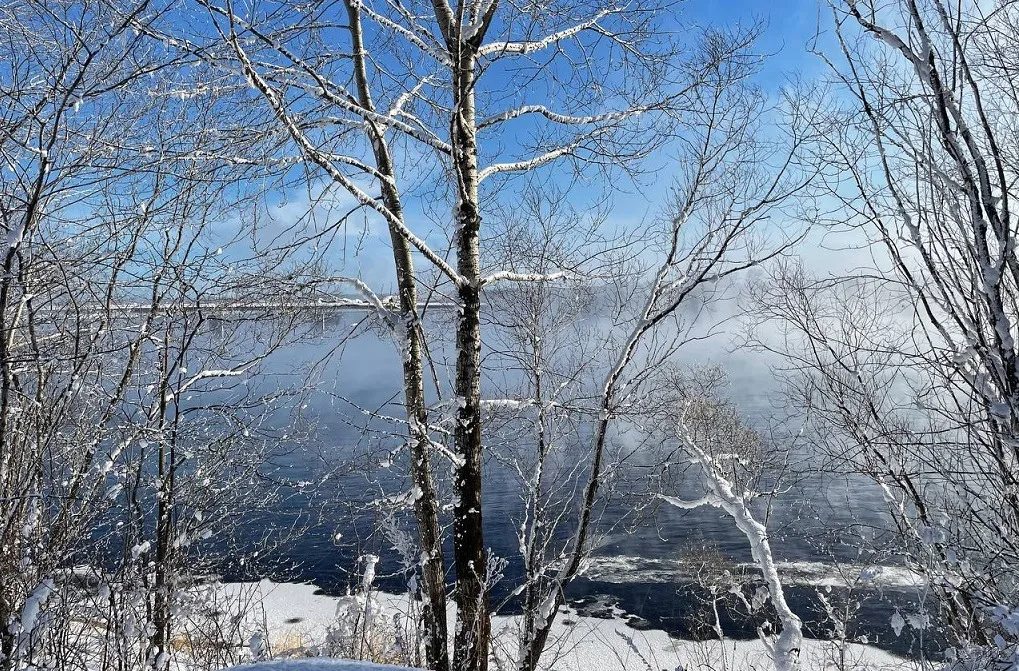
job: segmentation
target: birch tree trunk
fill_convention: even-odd
[[[402,366],[405,412],[408,422],[411,480],[420,493],[414,500],[415,516],[422,553],[421,566],[424,602],[422,616],[425,631],[426,663],[432,671],[445,671],[449,666],[445,573],[438,500],[429,455],[428,417],[424,387],[424,345],[418,310],[417,282],[411,245],[398,227],[391,223],[388,227],[393,253],[399,297],[400,322],[397,337],[402,337]],[[378,123],[369,122],[371,142],[377,168],[381,177],[379,181],[383,205],[397,221],[404,221],[404,211],[392,157],[385,135]],[[359,6],[351,0],[345,0],[350,28],[355,78],[359,104],[371,114],[375,113],[368,77]]]
[[[454,100],[451,134],[458,203],[455,215],[457,258],[457,269],[462,279],[458,289],[461,305],[456,334],[457,351],[455,389],[456,399],[459,406],[454,434],[454,448],[460,460],[454,474],[454,548],[457,579],[457,626],[454,655],[454,669],[487,670],[491,626],[490,621],[487,567],[482,514],[482,444],[480,372],[481,368],[481,278],[479,244],[481,221],[478,184],[478,165],[474,94],[476,58],[472,46],[461,41],[454,55]]]

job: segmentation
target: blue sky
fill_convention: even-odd
[[[758,43],[760,52],[769,55],[756,82],[773,96],[790,76],[799,75],[809,80],[824,73],[824,65],[818,57],[808,52],[808,47],[820,24],[824,29],[830,22],[829,9],[819,6],[818,0],[782,0],[769,4],[751,0],[686,0],[677,4],[675,18],[666,20],[679,31],[690,32],[702,27],[764,22],[764,31]],[[364,227],[356,225],[347,231],[348,247],[361,243],[361,254],[334,256],[332,260],[344,274],[359,274],[384,293],[392,288],[392,275],[388,236],[375,217],[369,217],[370,224],[366,237]],[[651,183],[645,185],[638,191],[616,183],[622,190],[614,198],[612,217],[625,226],[638,225],[640,221],[661,211],[665,194],[673,178],[666,157],[658,157],[652,161],[661,166]],[[424,215],[421,203],[405,190],[407,214],[414,230],[439,248],[442,235]],[[274,212],[281,224],[293,220],[307,203],[306,194],[293,193],[289,199],[290,205]],[[581,202],[587,194],[597,197],[607,186],[596,182],[578,190],[576,195]],[[346,194],[336,193],[337,211],[346,210],[352,203]],[[509,139],[508,145],[512,146],[515,140]]]
[[[773,55],[767,62],[762,84],[766,85],[780,83],[788,73],[798,72],[806,76],[819,74],[823,69],[823,65],[818,58],[807,51],[807,46],[817,31],[819,23],[823,31],[830,25],[830,11],[822,0],[776,0],[772,2],[763,2],[759,0],[686,0],[680,7],[680,21],[702,26],[731,24],[735,22],[748,23],[758,20],[764,21],[766,29],[759,43],[764,51]]]

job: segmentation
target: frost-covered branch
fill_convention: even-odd
[[[505,54],[512,55],[529,55],[550,48],[587,30],[596,29],[599,21],[619,10],[605,9],[586,20],[577,24],[551,34],[539,40],[493,42],[483,46],[478,53],[483,56],[496,56]]]
[[[443,51],[441,45],[435,43],[434,39],[428,31],[418,25],[417,19],[408,11],[404,8],[400,1],[390,3],[415,29],[411,29],[375,10],[366,3],[359,3],[359,9],[367,16],[380,25],[393,31],[405,38],[424,53],[431,57],[438,63],[448,67],[451,63],[448,54]]]
[[[726,513],[746,538],[750,546],[753,559],[762,573],[781,624],[781,630],[774,640],[768,640],[761,631],[762,640],[767,644],[772,655],[776,671],[795,671],[800,668],[800,655],[803,641],[801,620],[792,610],[786,601],[783,587],[772,551],[767,529],[755,516],[749,505],[750,496],[737,494],[733,484],[719,467],[719,461],[700,446],[685,422],[681,420],[679,431],[684,450],[698,469],[708,490],[704,497],[691,501],[686,501],[672,496],[660,495],[661,500],[682,509],[690,509],[705,505],[716,508]]]
[[[573,156],[577,149],[583,146],[584,140],[576,140],[570,143],[531,158],[511,162],[491,164],[478,173],[478,181],[481,182],[494,175],[503,173],[526,172],[551,163],[565,156]]]
[[[287,111],[279,93],[272,88],[259,73],[234,34],[230,36],[230,41],[242,64],[244,72],[253,88],[261,92],[279,119],[308,157],[363,205],[377,212],[424,256],[454,282],[460,283],[464,281],[457,271],[406,226],[402,219],[391,212],[357,185],[351,178],[341,172],[324,156],[298,127]]]
[[[189,390],[193,385],[202,380],[217,378],[240,377],[248,372],[248,366],[231,369],[215,369],[203,370],[189,378],[187,381],[176,390],[175,395],[179,396]]]
[[[577,274],[571,271],[559,271],[551,273],[523,273],[508,271],[500,271],[484,277],[480,282],[481,286],[486,286],[500,282],[552,282],[562,280],[574,280],[578,278]]]
[[[284,70],[280,73],[271,68],[266,75],[285,86],[298,86],[313,95],[321,97],[341,109],[358,117],[364,122],[374,123],[383,128],[392,127],[439,152],[450,153],[451,147],[433,134],[422,128],[417,128],[402,121],[397,116],[403,114],[403,103],[394,104],[395,113],[385,115],[360,103],[357,98],[337,83],[327,78],[315,67],[289,49],[285,45],[238,16],[210,2],[202,0],[203,4],[211,11],[226,18],[233,24],[240,26],[296,66],[297,72]],[[404,95],[410,96],[429,81],[426,76]],[[304,74],[311,78],[311,84],[302,84],[296,72]],[[374,172],[374,168],[365,166],[367,172],[380,179],[387,179]],[[358,10],[370,13],[365,5],[358,3]]]
[[[536,403],[535,399],[518,399],[505,398],[501,399],[480,399],[482,409],[491,411],[506,410],[515,411],[534,406]]]
[[[624,111],[590,115],[573,115],[554,112],[545,106],[535,104],[520,107],[491,116],[478,123],[479,130],[498,125],[506,121],[533,114],[539,115],[555,123],[565,125],[590,125],[621,121],[643,113],[645,109],[635,109]]]

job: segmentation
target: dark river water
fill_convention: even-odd
[[[324,320],[320,335],[277,354],[265,366],[266,379],[279,386],[308,385],[310,389],[272,421],[295,424],[300,440],[285,443],[285,454],[274,457],[268,472],[283,483],[278,496],[266,510],[240,511],[233,543],[247,552],[258,548],[258,556],[239,562],[240,552],[218,560],[216,568],[228,579],[263,577],[313,583],[328,593],[341,594],[359,580],[359,557],[369,553],[381,556],[377,583],[383,590],[405,591],[409,576],[394,545],[394,532],[410,530],[406,513],[384,514],[394,506],[379,501],[407,490],[401,457],[389,457],[400,446],[398,425],[369,419],[366,409],[399,418],[400,357],[390,341],[368,332],[327,356],[349,327],[350,317]],[[896,637],[888,623],[897,608],[905,615],[919,610],[920,588],[909,572],[885,558],[877,567],[855,538],[859,533],[873,540],[887,525],[879,492],[869,483],[809,473],[796,479],[775,500],[767,522],[792,604],[808,623],[808,634],[825,638],[830,632],[822,604],[825,599],[837,610],[850,604],[849,635],[903,654],[938,647],[938,640],[920,640],[908,629]],[[705,575],[721,575],[723,596],[736,575],[748,584],[743,591],[750,596],[757,587],[747,543],[728,518],[714,510],[649,509],[639,520],[633,516],[634,497],[622,496],[603,511],[602,541],[588,571],[569,588],[570,601],[584,613],[603,616],[622,609],[633,626],[660,628],[682,637],[703,635],[710,581]],[[495,602],[503,600],[519,583],[521,571],[517,535],[521,506],[518,482],[493,458],[488,466],[484,503],[486,541],[494,554],[509,561],[494,591]],[[767,366],[755,354],[731,351],[724,340],[697,344],[682,353],[690,362],[717,362],[729,371],[729,392],[752,423],[763,422],[771,411],[768,398],[775,389]],[[728,636],[754,637],[755,617],[721,608]],[[503,609],[511,613],[516,604],[509,598]],[[488,380],[489,388],[506,382]],[[320,362],[311,374],[306,366]],[[574,456],[583,459],[581,445]]]

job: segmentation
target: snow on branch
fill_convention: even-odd
[[[571,155],[575,150],[581,146],[582,142],[578,140],[561,147],[552,150],[544,154],[520,161],[494,164],[487,167],[480,171],[478,175],[478,181],[481,182],[495,174],[510,172],[522,172],[542,166],[565,156]]]
[[[320,284],[325,283],[347,284],[351,286],[366,299],[367,303],[378,311],[383,313],[388,312],[386,305],[380,297],[362,280],[356,277],[332,276],[319,281]]]
[[[408,103],[418,95],[423,87],[432,83],[432,77],[424,77],[410,89],[402,93],[396,98],[387,115],[389,117],[406,114],[405,109]],[[408,114],[409,118],[416,118]]]
[[[12,618],[7,631],[16,637],[12,653],[13,660],[17,661],[29,656],[36,628],[44,622],[45,618],[42,612],[46,602],[55,589],[55,584],[52,579],[48,578],[37,585],[25,601],[19,618]],[[24,668],[17,664],[15,668]]]
[[[430,248],[427,243],[412,232],[402,220],[376,199],[362,189],[349,177],[336,168],[309,139],[300,129],[288,113],[280,95],[258,72],[235,35],[231,35],[230,42],[241,63],[244,74],[253,88],[260,92],[269,104],[276,116],[284,125],[293,139],[307,156],[336,182],[349,192],[360,204],[376,211],[386,219],[387,223],[391,226],[437,268],[459,286],[464,285],[465,280],[445,259]]]
[[[395,128],[416,140],[442,153],[450,153],[451,147],[430,133],[425,133],[391,115],[383,115],[360,104],[356,98],[339,85],[323,77],[318,70],[285,46],[259,30],[255,26],[222,8],[208,2],[202,2],[208,9],[226,18],[233,24],[237,24],[285,58],[314,81],[314,86],[302,86],[307,90],[348,112],[354,114],[371,123]],[[237,54],[241,55],[240,48],[235,36],[230,37]],[[286,81],[286,85],[301,86],[297,81]],[[242,59],[242,65],[249,61],[245,54]],[[384,176],[374,175],[383,180]],[[366,9],[362,3],[361,9]]]
[[[556,45],[562,41],[573,37],[584,31],[595,28],[599,21],[615,11],[606,9],[599,12],[587,20],[557,32],[553,33],[542,39],[531,41],[511,41],[493,42],[484,46],[478,51],[481,56],[489,56],[494,54],[521,55],[528,55]]]
[[[727,514],[746,538],[750,546],[752,556],[762,574],[770,594],[773,605],[781,623],[781,631],[774,640],[769,640],[763,629],[758,631],[762,641],[772,654],[776,671],[796,671],[800,668],[799,657],[802,645],[802,621],[792,610],[785,599],[783,586],[777,569],[766,526],[758,520],[748,504],[749,494],[737,495],[732,483],[720,469],[719,462],[695,441],[685,422],[681,421],[679,428],[680,438],[691,462],[699,467],[709,491],[700,499],[688,501],[660,494],[659,499],[682,509],[691,509],[706,505],[714,507]]]
[[[22,215],[17,217],[14,225],[10,227],[5,236],[5,245],[7,254],[17,249],[23,240],[25,234],[28,215]]]
[[[425,132],[403,121],[392,115],[384,115],[362,106],[360,104],[347,99],[348,93],[342,88],[332,82],[326,80],[312,70],[311,74],[315,79],[315,86],[310,83],[303,86],[305,90],[354,115],[358,116],[368,122],[377,124],[381,127],[392,127],[441,153],[447,154],[451,153],[450,145],[429,132]],[[403,110],[399,108],[398,114],[405,117],[414,118]]]
[[[481,408],[487,410],[520,410],[535,405],[536,403],[535,399],[481,399],[480,404]]]
[[[479,34],[483,33],[490,24],[494,12],[497,7],[498,0],[482,0],[476,13],[476,17],[466,28],[463,33],[462,39],[469,42],[476,39]]]
[[[409,41],[440,64],[447,67],[451,65],[451,60],[438,44],[430,44],[427,38],[431,37],[426,30],[421,29],[417,31],[410,29],[391,19],[373,10],[364,3],[359,3],[359,9],[375,22],[384,27],[394,31]],[[414,17],[402,7],[401,3],[397,2],[389,4],[395,8],[416,27],[418,27]]]
[[[449,461],[454,467],[459,468],[465,464],[463,457],[455,453],[443,444],[429,438],[428,441],[429,446],[432,450],[449,460]]]
[[[204,379],[234,377],[238,377],[246,373],[248,369],[247,365],[236,369],[213,369],[200,371],[185,382],[177,391],[177,396],[185,392],[196,383]]]
[[[565,125],[587,125],[599,123],[618,121],[641,113],[644,109],[638,109],[583,116],[564,114],[555,112],[542,105],[535,104],[524,106],[503,112],[489,117],[478,124],[478,130],[530,114],[538,114],[553,122]]]
[[[671,496],[660,494],[658,498],[675,507],[685,510],[693,510],[704,506],[721,507],[720,499],[709,494],[698,499],[690,500],[686,500]]]
[[[521,282],[549,282],[561,280],[577,279],[579,276],[575,273],[571,271],[560,271],[546,274],[538,273],[520,273],[509,271],[499,271],[480,280],[480,286],[486,286],[500,281]]]

